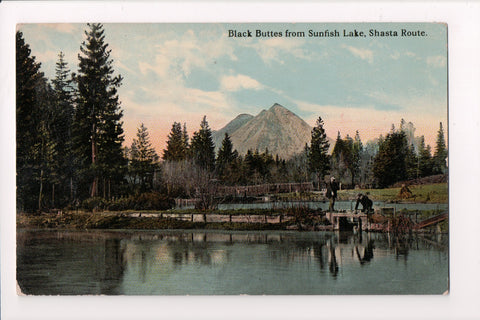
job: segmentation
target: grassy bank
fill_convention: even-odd
[[[216,222],[208,222],[188,221],[159,216],[161,213],[168,214],[172,211],[134,211],[130,210],[110,212],[108,211],[92,213],[92,212],[73,211],[62,214],[47,214],[33,215],[17,214],[17,228],[46,228],[69,229],[198,229],[249,230],[284,230],[294,225],[303,225],[311,226],[328,224],[322,216],[320,211],[313,210],[301,205],[294,205],[279,208],[265,209],[246,209],[200,212],[194,209],[182,210],[175,210],[175,214],[215,214],[236,216],[241,215],[277,217],[281,215],[293,217],[292,221],[275,223],[242,222]],[[405,199],[399,197],[400,188],[339,190],[339,200],[354,200],[359,192],[368,193],[370,198],[375,201],[425,203],[448,203],[448,185],[445,183],[410,186],[411,196]],[[299,200],[303,197],[313,198],[318,202],[323,196],[320,192],[304,194],[282,194],[282,200]],[[417,219],[422,220],[439,212],[420,212]],[[442,230],[448,230],[448,224],[444,221],[441,225]],[[150,213],[155,215],[147,217],[141,215]]]
[[[221,223],[207,222],[209,223],[186,221],[171,218],[151,217],[134,217],[126,214],[107,212],[109,213],[70,212],[59,215],[47,213],[39,215],[27,215],[21,214],[17,215],[17,228],[42,228],[65,229],[140,229],[144,230],[167,229],[211,229],[234,230],[286,230],[288,225],[292,224],[292,222],[276,223],[233,223],[225,222]]]
[[[400,187],[396,188],[376,189],[366,189],[344,190],[339,191],[339,200],[350,200],[355,199],[358,193],[368,193],[370,198],[375,201],[395,201],[421,203],[448,203],[448,187],[447,183],[438,183],[440,184],[421,185],[409,186],[410,191],[412,192],[412,197],[404,198],[399,197]]]
[[[425,203],[448,203],[448,183],[435,183],[437,184],[413,185],[408,187],[412,193],[412,196],[407,198],[403,198],[399,196],[401,187],[388,188],[382,189],[363,189],[341,190],[338,193],[338,200],[355,200],[358,193],[368,193],[369,197],[370,198],[375,201],[398,202]],[[329,201],[324,196],[323,192],[315,191],[316,192],[294,193],[287,193],[277,195],[278,200],[283,201]]]

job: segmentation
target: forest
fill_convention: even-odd
[[[438,174],[446,174],[448,169],[446,161],[448,154],[443,126],[440,122],[434,151],[422,137],[415,137],[413,124],[402,119],[397,129],[394,125],[386,135],[363,144],[358,131],[354,137],[342,137],[339,131],[331,154],[323,119],[319,116],[312,131],[310,143],[305,145],[304,151],[288,159],[282,159],[266,150],[250,150],[245,154],[238,154],[227,133],[216,153],[212,137],[212,130],[205,116],[192,136],[188,135],[186,124],[173,122],[162,154],[158,155],[151,143],[148,128],[142,123],[131,145],[126,147],[123,126],[123,111],[118,92],[124,79],[114,71],[114,62],[101,24],[88,24],[84,42],[80,44],[77,70],[73,73],[65,61],[63,52],[59,52],[54,79],[47,79],[41,69],[41,62],[37,62],[20,30],[16,35],[16,134],[17,208],[18,212],[41,212],[56,208],[78,208],[93,209],[99,207],[112,210],[143,209],[165,209],[173,206],[175,198],[194,198],[203,199],[199,209],[207,209],[211,206],[212,187],[217,185],[236,186],[288,182],[312,182],[317,189],[322,189],[326,176],[334,176],[347,188],[385,188],[397,182]]]

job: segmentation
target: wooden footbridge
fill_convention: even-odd
[[[331,223],[334,230],[342,231],[347,230],[351,230],[354,228],[361,232],[362,230],[369,231],[386,231],[390,230],[389,224],[369,223],[367,214],[363,213],[358,213],[352,210],[348,211],[336,212],[327,212],[326,217]],[[431,217],[412,225],[408,229],[418,231],[425,228],[433,226],[448,219],[448,212],[445,212]],[[392,216],[396,215],[395,214],[394,210]]]
[[[448,219],[448,212],[444,212],[444,213],[428,218],[414,225],[413,229],[415,230],[419,230],[439,223],[447,219]]]
[[[333,226],[333,230],[337,230],[341,231],[346,230],[350,230],[354,227],[358,228],[359,231],[366,230],[367,228],[368,219],[367,214],[363,213],[357,213],[354,211],[344,211],[340,212],[327,212],[326,217],[330,222]]]

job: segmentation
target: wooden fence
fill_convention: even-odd
[[[302,183],[284,183],[266,184],[246,186],[220,186],[217,191],[217,196],[226,196],[228,195],[237,197],[242,196],[249,197],[254,196],[258,196],[268,194],[286,193],[297,192],[307,192],[315,190],[312,182],[304,182]]]

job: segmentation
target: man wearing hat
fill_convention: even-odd
[[[338,183],[335,181],[335,177],[332,176],[327,186],[326,196],[329,200],[329,211],[331,212],[335,211],[334,210],[335,201],[337,197],[337,192],[339,189]]]

